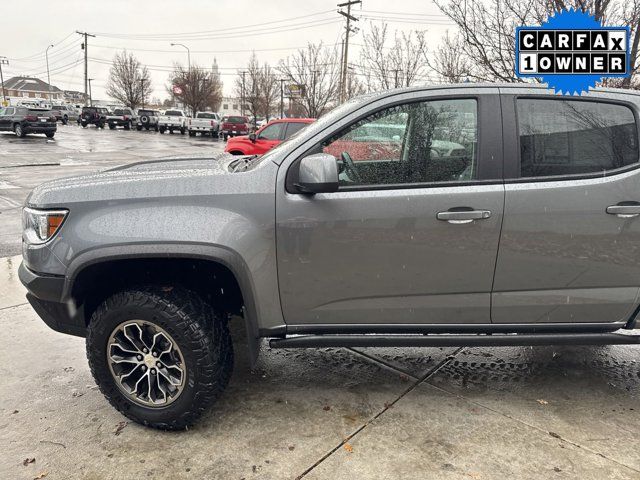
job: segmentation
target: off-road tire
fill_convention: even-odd
[[[88,123],[83,121],[82,123],[81,121],[81,124],[82,128],[86,128],[88,127]]]
[[[166,430],[180,430],[192,425],[216,400],[227,386],[233,367],[233,348],[226,321],[209,305],[193,292],[177,287],[144,286],[117,293],[102,303],[92,315],[86,338],[87,356],[92,374],[101,391],[110,403],[125,416],[134,421],[150,427]],[[186,369],[185,388],[173,402],[162,408],[145,407],[130,400],[118,387],[107,362],[107,342],[113,330],[124,321],[135,319],[156,324],[170,334],[182,352]]]
[[[164,127],[159,127],[159,133],[164,134],[164,133],[166,130],[166,128]]]
[[[114,130],[116,129],[116,125],[111,123],[108,124],[110,130]]]
[[[141,125],[137,125],[136,128],[137,131],[141,131],[143,128],[143,126]],[[148,128],[147,129],[148,131]]]
[[[46,132],[45,134],[47,138],[54,138],[55,134],[55,132]]]

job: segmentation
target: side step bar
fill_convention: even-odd
[[[530,346],[553,345],[609,345],[640,344],[640,335],[633,335],[610,333],[565,333],[563,334],[511,334],[467,335],[462,334],[454,335],[435,334],[423,335],[388,335],[383,334],[363,335],[305,335],[271,339],[269,343],[271,348],[303,348],[326,347],[450,347],[473,346]]]

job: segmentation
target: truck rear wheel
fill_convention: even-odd
[[[108,401],[123,414],[132,420],[151,427],[168,430],[184,429],[193,423],[220,395],[228,383],[233,367],[233,349],[226,322],[214,309],[193,292],[177,287],[163,288],[148,286],[117,293],[100,305],[91,318],[86,341],[89,366],[96,382]]]

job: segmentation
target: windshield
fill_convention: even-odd
[[[235,116],[229,116],[225,121],[225,122],[232,123],[247,123],[247,119],[245,117]]]
[[[167,116],[182,116],[182,112],[180,111],[176,111],[168,110],[170,111],[166,111],[165,114]]]
[[[198,113],[197,118],[211,119],[215,119],[216,118],[215,114],[211,113]]]
[[[359,106],[364,104],[376,94],[365,94],[351,99],[322,116],[278,145],[267,152],[262,158],[269,157],[285,148],[294,148],[309,138],[320,132],[330,125],[336,122]]]
[[[140,115],[154,115],[154,111],[150,110],[139,110],[138,113]]]

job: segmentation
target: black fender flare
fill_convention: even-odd
[[[71,300],[71,293],[77,276],[86,268],[92,265],[117,260],[152,258],[177,258],[206,260],[218,263],[228,268],[235,277],[241,291],[244,302],[244,317],[251,364],[255,365],[258,357],[260,346],[259,330],[253,283],[246,263],[239,253],[227,247],[200,243],[170,242],[152,242],[102,247],[98,247],[84,252],[75,257],[68,265],[62,295],[62,301]]]

